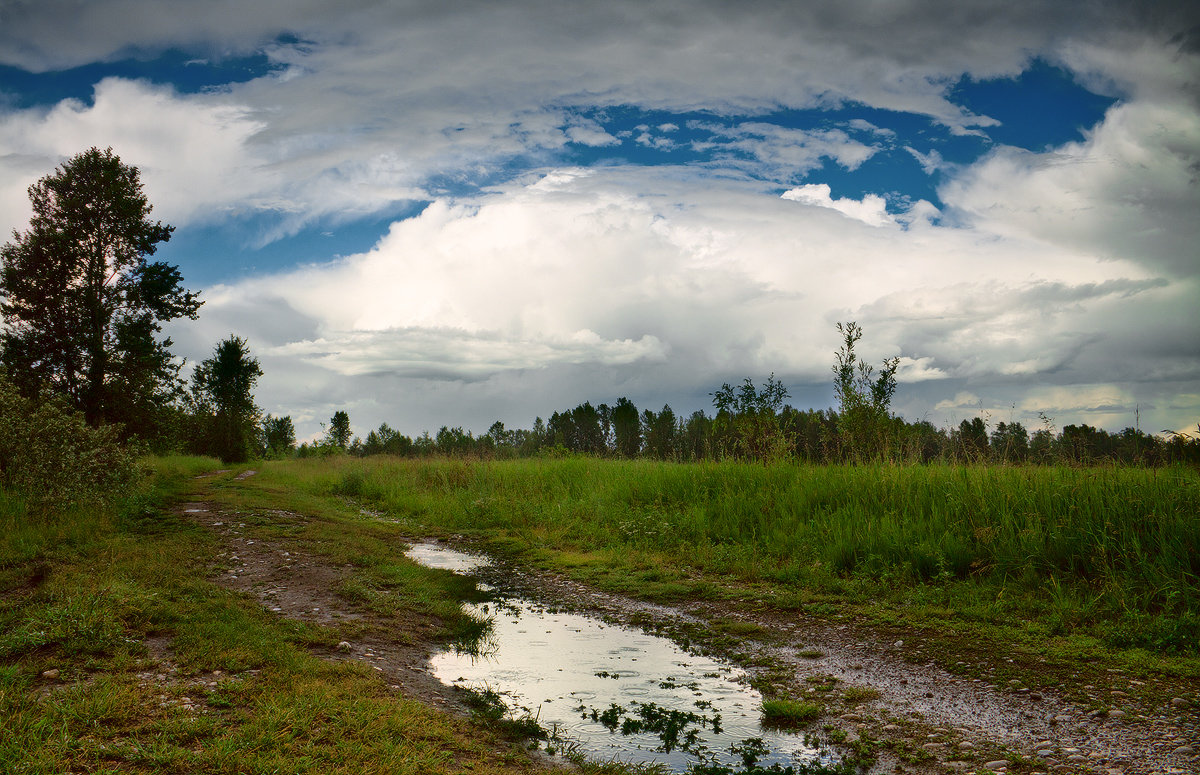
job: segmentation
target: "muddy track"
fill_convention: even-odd
[[[428,672],[428,659],[436,648],[433,637],[436,624],[419,617],[386,627],[372,621],[370,614],[337,594],[338,587],[350,574],[352,566],[336,567],[286,541],[264,540],[248,535],[240,514],[209,502],[189,502],[178,506],[178,513],[214,531],[224,544],[214,563],[218,570],[214,580],[220,585],[257,599],[265,609],[287,618],[354,632],[336,648],[320,651],[320,656],[333,660],[356,660],[374,668],[391,689],[440,707],[450,706],[465,713],[454,692]],[[302,515],[285,511],[272,511],[268,514],[280,523],[302,523],[306,518]]]
[[[712,622],[740,621],[763,628],[769,635],[741,643],[750,663],[766,662],[785,667],[793,679],[785,686],[796,696],[813,696],[812,684],[832,675],[843,685],[868,688],[880,694],[872,702],[831,704],[830,709],[837,714],[835,723],[852,737],[864,732],[876,739],[903,740],[931,755],[923,766],[934,771],[1004,771],[1103,773],[1107,775],[1179,775],[1200,772],[1200,721],[1193,710],[1165,703],[1157,713],[1145,708],[1099,714],[1071,703],[1054,692],[955,676],[931,662],[913,658],[921,654],[920,644],[847,624],[836,624],[770,610],[748,611],[745,605],[734,603],[692,602],[676,607],[655,605],[601,593],[566,579],[558,578],[541,582],[556,588],[559,599],[577,600],[586,606],[631,622],[670,621],[707,628]],[[1130,682],[1114,675],[1103,693],[1122,695]],[[1012,766],[1014,753],[1043,765]],[[884,753],[881,765],[895,762]],[[1000,765],[1007,757],[1010,768]]]
[[[613,620],[677,633],[709,630],[713,621],[739,621],[764,630],[767,636],[744,640],[740,647],[749,663],[769,664],[774,683],[794,696],[818,698],[826,704],[824,723],[842,731],[850,743],[858,738],[893,742],[878,749],[877,773],[900,768],[930,772],[1074,772],[1104,775],[1181,775],[1200,772],[1200,720],[1192,707],[1143,707],[1100,715],[1067,701],[1056,692],[988,682],[986,659],[979,664],[981,678],[962,678],[922,659],[921,643],[858,628],[735,603],[694,602],[675,607],[651,604],[601,592],[554,574],[527,575],[518,569],[505,569],[509,579],[544,600],[596,613]],[[279,615],[354,632],[341,647],[321,654],[328,659],[357,660],[373,667],[391,688],[435,705],[465,712],[452,690],[430,675],[427,661],[436,649],[433,623],[414,618],[401,629],[374,626],[370,614],[335,593],[352,568],[335,567],[283,540],[264,541],[248,534],[238,514],[208,503],[194,502],[181,505],[178,512],[215,532],[223,542],[216,579],[221,585],[256,598],[267,609]],[[815,686],[833,677],[838,686],[865,687],[878,697],[848,703],[833,695],[815,695]],[[1136,693],[1136,683],[1117,675],[1097,690],[1112,698]],[[269,516],[282,523],[307,521],[303,515],[275,510]]]

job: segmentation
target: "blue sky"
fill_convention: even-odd
[[[107,145],[140,169],[157,216],[178,228],[161,252],[207,300],[199,321],[171,326],[178,353],[195,363],[229,332],[246,337],[265,368],[257,399],[267,412],[292,415],[304,436],[342,407],[362,434],[384,420],[410,434],[451,423],[482,432],[494,419],[519,428],[554,410],[627,396],[641,407],[709,408],[707,393],[724,382],[776,373],[800,406],[828,407],[835,321],[856,319],[866,328],[865,355],[902,357],[897,410],[944,425],[975,416],[1036,424],[1038,414],[1117,429],[1140,417],[1145,430],[1194,428],[1200,409],[1196,168],[1200,168],[1198,14],[1164,4],[1097,3],[1072,13],[1053,3],[796,4],[746,3],[479,4],[263,2],[248,10],[224,3],[98,2],[67,12],[50,1],[0,7],[0,228],[23,229],[29,213],[24,188],[80,149]]]

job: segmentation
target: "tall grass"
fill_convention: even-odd
[[[950,466],[847,466],[761,465],[726,462],[686,465],[580,458],[492,462],[418,461],[379,457],[286,462],[269,468],[264,476],[311,492],[354,496],[414,525],[443,530],[500,532],[528,545],[617,556],[641,553],[678,566],[783,584],[850,578],[913,586],[960,584],[1012,590],[1055,604],[1122,618],[1121,637],[1160,648],[1194,650],[1200,615],[1200,477],[1186,469]]]

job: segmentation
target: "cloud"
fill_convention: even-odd
[[[902,355],[899,407],[918,419],[955,391],[970,391],[995,408],[1018,402],[1032,384],[1111,384],[1137,397],[1149,394],[1144,367],[1163,358],[1137,336],[1117,337],[1097,320],[1135,320],[1162,352],[1187,353],[1176,372],[1161,374],[1164,398],[1197,370],[1200,360],[1179,310],[1196,290],[1168,282],[1130,261],[1112,261],[1027,239],[1004,237],[925,222],[867,224],[824,206],[808,207],[763,193],[756,185],[679,168],[560,169],[467,200],[437,200],[416,217],[397,222],[370,252],[211,290],[199,324],[212,340],[230,330],[243,331],[274,364],[261,385],[276,407],[319,418],[330,412],[328,400],[356,401],[364,422],[388,422],[414,433],[438,420],[483,429],[495,419],[522,426],[565,403],[612,401],[623,394],[648,407],[670,401],[680,412],[709,406],[705,394],[723,382],[774,372],[799,394],[826,394],[838,320],[858,320],[868,332],[859,349],[869,362]],[[276,298],[277,322],[260,323],[246,313],[254,299]],[[456,411],[445,400],[450,394],[462,400]],[[295,334],[287,336],[286,320],[297,320]],[[418,390],[426,404],[407,397]]]
[[[847,122],[846,126],[857,131],[867,132],[887,138],[892,138],[896,137],[896,132],[890,129],[880,127],[864,119],[856,118]]]
[[[853,140],[843,130],[799,130],[762,122],[745,122],[729,127],[711,123],[695,121],[690,123],[690,128],[706,130],[721,141],[704,141],[693,144],[697,149],[712,151],[723,166],[741,167],[761,178],[782,181],[796,180],[822,165],[825,158],[831,159],[844,168],[853,171],[877,152],[878,148]]]
[[[496,5],[474,2],[454,9],[421,0],[400,3],[263,0],[250,9],[230,0],[182,0],[166,11],[155,0],[112,0],[81,5],[67,0],[6,4],[0,35],[0,61],[33,70],[59,69],[169,47],[186,48],[206,57],[254,51],[272,43],[275,57],[295,67],[297,80],[319,88],[338,105],[347,97],[324,87],[338,81],[380,95],[455,93],[469,110],[482,101],[511,104],[518,90],[546,105],[587,94],[589,102],[681,109],[715,105],[736,111],[808,106],[854,100],[874,107],[927,114],[962,132],[994,123],[950,103],[945,94],[962,72],[978,78],[1017,74],[1030,55],[1073,41],[1096,46],[1131,28],[1138,33],[1119,39],[1114,58],[1139,44],[1147,19],[1131,20],[1124,5],[1117,2],[1067,8],[1058,3],[952,2],[895,3],[845,2],[832,9],[805,4],[696,2],[618,2],[585,8],[530,2]],[[1166,38],[1194,25],[1194,13],[1160,10],[1152,33]],[[470,93],[469,82],[486,83],[487,93]],[[753,66],[744,66],[746,52],[754,52]]]
[[[182,97],[171,89],[142,82],[111,78],[97,83],[91,105],[68,99],[49,109],[30,109],[0,115],[0,212],[5,230],[24,227],[31,212],[25,188],[69,157],[91,146],[112,146],[125,163],[139,166],[147,193],[155,208],[155,216],[176,225],[228,216],[235,207],[280,206],[277,200],[281,182],[249,148],[250,139],[264,127],[247,109],[202,96]]]
[[[196,206],[179,201],[179,222],[226,210],[274,213],[277,225],[263,239],[286,236],[319,219],[344,221],[388,211],[399,203],[453,194],[456,186],[490,185],[572,143],[604,147],[618,139],[578,110],[621,106],[739,116],[852,104],[925,115],[959,133],[984,131],[996,121],[972,114],[948,99],[958,79],[1016,76],[1034,55],[1065,64],[1092,86],[1125,95],[1176,99],[1195,78],[1195,54],[1164,57],[1163,44],[1197,20],[1177,8],[1132,23],[1119,2],[1068,9],[1057,3],[898,3],[883,9],[874,3],[844,3],[830,9],[805,4],[630,2],[583,8],[536,3],[472,4],[454,9],[428,2],[395,3],[262,0],[250,10],[228,0],[181,0],[167,14],[158,0],[109,0],[80,4],[67,0],[8,4],[0,12],[0,62],[32,70],[48,70],[181,48],[209,61],[263,51],[280,70],[202,97],[164,97],[162,87],[141,86],[143,100],[126,113],[113,93],[94,109],[60,106],[62,115],[75,111],[73,130],[60,115],[53,150],[30,139],[42,128],[33,112],[17,116],[35,131],[7,148],[3,179],[20,182],[0,195],[6,218],[22,197],[14,193],[51,162],[107,136],[117,148],[138,146],[153,127],[177,137],[174,163],[161,152],[162,180],[181,188],[189,180]],[[792,130],[762,122],[740,122],[720,134],[724,165],[791,185],[828,160],[853,171],[877,151],[837,129]],[[669,151],[670,120],[638,140]],[[887,140],[886,131],[860,118],[848,127]],[[162,120],[148,108],[152,92],[168,110]],[[194,138],[193,129],[216,126],[221,137]],[[196,111],[194,127],[181,119],[188,109]],[[224,200],[214,182],[228,181]],[[65,148],[68,133],[82,141]],[[971,198],[963,207],[989,207]]]
[[[1187,105],[1134,102],[1115,105],[1097,127],[1087,133],[1087,138],[1040,154],[1001,146],[979,162],[962,170],[938,190],[949,210],[976,227],[1006,236],[1033,238],[1112,259],[1133,258],[1158,271],[1179,277],[1195,275],[1200,269],[1196,248],[1200,241],[1200,129],[1200,112]]]
[[[609,133],[595,120],[578,117],[573,117],[566,126],[566,136],[571,142],[595,147],[619,144],[620,140]]]
[[[581,329],[568,338],[556,341],[542,337],[533,340],[507,337],[498,332],[469,332],[455,329],[410,328],[344,333],[327,338],[292,342],[265,351],[271,356],[294,357],[347,377],[383,375],[429,379],[470,381],[490,378],[504,372],[540,369],[559,364],[577,365],[587,363],[610,367],[652,363],[664,360],[666,354],[661,343],[653,336],[644,336],[637,340],[604,340],[591,330]]]
[[[860,201],[849,198],[832,199],[830,185],[823,184],[807,184],[783,192],[781,198],[813,206],[830,208],[869,225],[878,226],[895,223],[895,219],[886,211],[886,202],[881,196],[874,194],[867,194]]]
[[[600,4],[379,2],[183,0],[167,8],[156,0],[45,0],[0,8],[0,62],[37,72],[180,49],[205,60],[262,52],[278,68],[268,75],[203,94],[181,94],[161,85],[110,78],[97,84],[93,100],[25,110],[0,107],[0,221],[19,227],[27,211],[23,187],[83,147],[112,144],[125,160],[140,165],[158,217],[177,224],[271,215],[266,242],[316,222],[352,221],[411,200],[434,201],[419,216],[395,223],[370,252],[208,289],[200,322],[171,329],[183,353],[202,358],[231,330],[248,336],[267,368],[260,397],[267,407],[311,424],[342,404],[367,421],[389,420],[412,433],[445,421],[485,427],[496,416],[521,425],[560,402],[630,395],[645,406],[686,400],[702,408],[713,385],[774,371],[799,390],[826,391],[836,320],[856,319],[865,326],[864,357],[902,356],[900,408],[919,418],[956,392],[969,392],[989,407],[1012,406],[1031,385],[1113,387],[1168,425],[1181,425],[1200,370],[1195,333],[1199,58],[1178,35],[1199,21],[1188,4],[1164,4],[1134,18],[1124,3],[964,2],[838,3],[617,2]],[[949,168],[923,138],[908,150],[928,173],[938,172],[944,212],[920,201],[905,213],[887,214],[883,189],[853,200],[812,185],[817,170],[868,172],[876,155],[899,144],[889,131],[861,118],[794,130],[768,118],[808,109],[866,109],[881,124],[891,111],[923,116],[957,134],[984,134],[997,123],[951,102],[960,80],[1017,76],[1034,56],[1064,67],[1086,86],[1122,99],[1082,141],[1039,153],[998,146],[979,162]],[[709,114],[706,166],[583,170],[561,167],[572,146],[604,147],[626,138],[687,153],[682,115]],[[635,137],[593,118],[625,107],[653,115]],[[1063,410],[1090,416],[1121,401]]]
[[[936,149],[932,149],[927,153],[923,154],[910,146],[905,146],[905,150],[909,152],[919,163],[922,169],[927,175],[931,175],[945,166],[945,162],[941,155]]]

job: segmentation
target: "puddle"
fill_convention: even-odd
[[[476,653],[444,652],[431,659],[432,672],[444,683],[498,694],[515,717],[532,716],[542,728],[565,739],[565,745],[594,760],[616,760],[628,763],[659,763],[676,772],[686,772],[692,765],[711,764],[739,768],[755,761],[759,767],[811,762],[818,758],[816,749],[805,744],[803,735],[761,727],[761,694],[738,682],[743,672],[717,660],[688,653],[669,640],[582,614],[561,612],[518,597],[503,596],[500,602],[464,605],[469,612],[493,624]],[[431,544],[416,544],[406,554],[422,564],[464,573],[486,570],[487,560]]]

